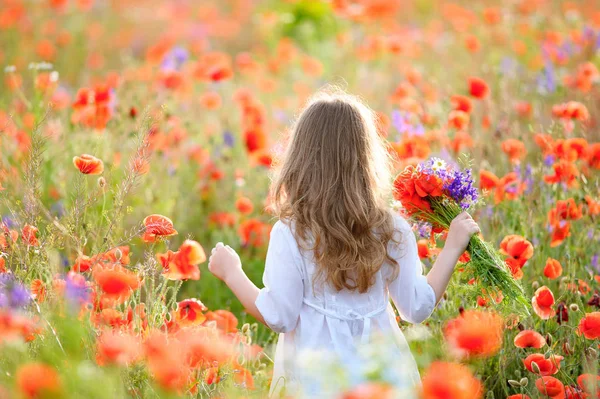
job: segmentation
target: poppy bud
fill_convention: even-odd
[[[532,362],[531,365],[532,369],[536,374],[540,374],[540,370],[539,366],[536,362]]]
[[[524,331],[525,329],[525,327],[519,322],[517,326],[518,330],[520,331]]]
[[[241,332],[245,334],[250,330],[250,326],[249,323],[245,323],[242,327]]]
[[[596,349],[592,347],[590,347],[586,349],[586,355],[590,358],[594,358],[596,357],[598,353]]]
[[[521,378],[519,382],[522,387],[526,387],[528,385],[529,381],[527,377],[522,377],[524,378]]]
[[[121,260],[123,255],[121,250],[118,248],[117,247],[114,253],[116,261],[120,261]]]
[[[571,311],[575,312],[579,311],[579,306],[577,304],[573,303],[569,305],[569,307]]]
[[[460,306],[458,310],[461,315],[463,314],[465,310],[463,306]]]
[[[572,353],[572,349],[568,341],[563,344],[563,350],[566,355],[570,355]]]
[[[546,341],[549,346],[552,344],[552,336],[550,334],[546,334],[546,338],[545,336]]]
[[[98,185],[100,188],[104,188],[106,185],[106,181],[104,177],[100,177],[99,179],[98,177]]]
[[[137,109],[135,107],[131,107],[129,113],[129,114],[131,118],[135,118],[137,115]]]
[[[535,281],[533,281],[532,284],[531,283],[533,289],[536,290],[539,288],[539,282]]]
[[[520,388],[521,386],[520,382],[515,380],[508,380],[509,385],[510,385],[515,388]],[[534,363],[533,363],[531,364],[536,364]]]
[[[443,297],[444,300],[448,300],[448,296],[447,292],[444,292]]]

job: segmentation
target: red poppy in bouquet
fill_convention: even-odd
[[[415,167],[411,166],[404,169],[394,180],[394,198],[402,203],[405,213],[415,220],[431,224],[434,232],[441,232],[448,229],[453,219],[476,204],[479,198],[479,194],[474,184],[471,169],[462,170],[457,166],[453,166],[438,158],[433,158]],[[526,312],[529,307],[528,301],[525,297],[522,288],[515,280],[497,251],[478,236],[473,236],[467,248],[470,259],[468,266],[468,270],[473,273],[477,283],[489,293],[501,292],[506,298],[519,302]]]

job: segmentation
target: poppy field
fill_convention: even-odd
[[[363,98],[377,114],[379,133],[387,138],[396,173],[434,158],[433,165],[456,165],[468,169],[483,202],[470,212],[525,294],[527,310],[498,291],[482,290],[465,254],[446,294],[431,317],[419,326],[398,319],[422,374],[422,387],[400,394],[389,382],[393,361],[374,355],[365,385],[341,387],[336,399],[393,398],[451,399],[600,398],[600,5],[593,1],[516,0],[503,1],[387,0],[181,0],[0,0],[0,320],[0,398],[267,398],[277,336],[251,318],[224,285],[207,271],[207,254],[219,240],[238,250],[246,273],[260,287],[273,216],[269,184],[285,147],[292,121],[311,94],[331,83]],[[427,271],[444,244],[444,232],[414,222],[419,254]],[[416,205],[424,198],[423,187],[409,192]],[[405,211],[394,199],[389,206]]]

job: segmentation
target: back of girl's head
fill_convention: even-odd
[[[387,254],[387,245],[393,234],[394,228],[393,217],[389,210],[389,195],[391,191],[391,166],[384,139],[378,134],[373,112],[357,98],[339,91],[322,91],[313,96],[295,123],[290,142],[273,187],[275,208],[280,219],[294,220],[296,238],[304,246],[311,236],[313,245],[308,249],[314,251],[317,268],[317,281],[328,283],[337,290],[348,289],[365,293],[374,282],[376,274],[386,260],[395,263]]]

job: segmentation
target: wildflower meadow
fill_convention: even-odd
[[[219,240],[239,252],[244,270],[260,288],[270,231],[274,223],[269,186],[287,143],[291,124],[311,94],[331,84],[361,97],[377,113],[379,133],[387,138],[396,173],[397,192],[389,206],[410,218],[426,272],[444,244],[446,223],[464,207],[463,199],[474,200],[469,211],[482,229],[463,256],[444,298],[428,320],[416,326],[397,318],[418,364],[423,384],[408,392],[397,392],[386,382],[403,369],[386,356],[385,343],[375,344],[364,367],[368,382],[356,387],[341,385],[334,399],[377,398],[466,399],[600,398],[600,3],[589,0],[278,0],[0,0],[0,398],[267,398],[272,377],[275,334],[248,316],[228,288],[207,271],[207,255]],[[445,187],[456,200],[449,209],[421,174],[449,180]],[[326,380],[337,380],[336,371],[314,353],[303,361]],[[438,220],[415,215],[431,205],[440,212],[453,212]]]

